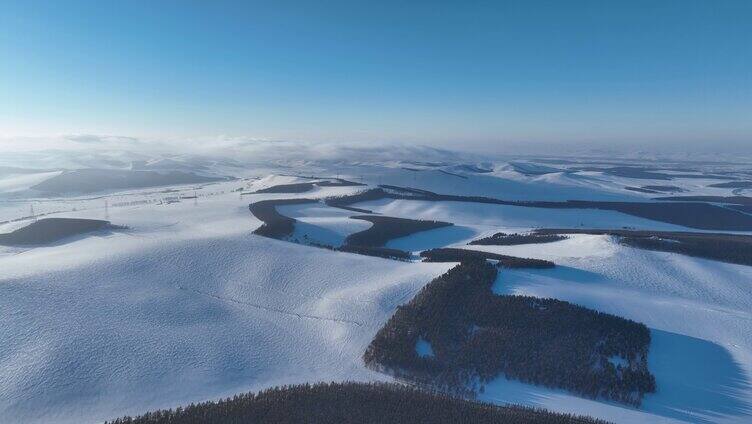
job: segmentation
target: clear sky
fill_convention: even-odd
[[[0,137],[80,133],[151,137],[186,137],[220,135],[315,141],[405,141],[447,147],[493,147],[507,142],[698,143],[752,143],[752,0],[499,1],[344,1],[296,2],[274,1],[28,1],[3,0],[0,15]]]

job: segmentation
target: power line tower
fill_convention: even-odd
[[[30,206],[30,213],[29,211],[30,216],[33,221],[36,221],[36,217],[33,205],[33,203],[31,203]]]
[[[195,207],[197,204],[197,193],[198,192],[194,191],[194,201],[193,203]]]
[[[109,211],[108,200],[106,199],[104,199],[104,218],[105,220],[109,220]]]

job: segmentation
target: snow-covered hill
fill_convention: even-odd
[[[315,203],[279,207],[280,213],[298,220],[292,243],[250,234],[262,223],[247,211],[250,201],[296,197],[321,198],[358,192],[362,187],[317,187],[300,194],[247,194],[268,187],[339,177],[367,184],[395,184],[450,194],[479,195],[518,200],[644,200],[643,194],[622,190],[623,177],[590,171],[564,172],[573,165],[539,165],[461,162],[453,164],[443,160],[409,165],[398,161],[306,162],[293,167],[268,164],[237,169],[224,162],[213,170],[210,161],[201,161],[201,172],[229,175],[235,168],[237,180],[212,183],[110,191],[91,196],[49,198],[23,191],[60,171],[0,174],[0,233],[28,224],[31,216],[104,219],[129,228],[123,231],[88,234],[48,246],[0,247],[0,415],[0,422],[92,422],[281,384],[311,381],[389,379],[362,366],[362,351],[399,304],[407,301],[425,284],[453,264],[402,262],[327,250],[304,244],[308,241],[338,246],[348,235],[371,226],[367,221],[349,219],[356,213]],[[562,299],[645,323],[654,335],[649,364],[657,379],[658,393],[647,396],[640,410],[617,404],[584,399],[563,392],[500,379],[487,387],[482,399],[501,403],[512,402],[589,415],[618,422],[749,422],[752,418],[752,268],[623,246],[606,236],[577,235],[555,243],[513,246],[465,246],[469,240],[499,231],[516,232],[542,227],[658,229],[683,231],[687,228],[604,210],[526,208],[517,206],[387,199],[355,204],[387,216],[448,221],[456,225],[392,240],[386,246],[414,252],[434,247],[452,246],[551,260],[560,265],[552,270],[502,270],[495,291]],[[195,162],[143,158],[137,168],[183,167]],[[671,180],[687,189],[703,180]]]
[[[249,214],[245,203],[230,195],[226,200],[170,205],[158,210],[146,208],[112,212],[111,220],[131,226],[127,233],[90,237],[62,245],[21,250],[8,249],[0,256],[3,272],[0,287],[0,338],[5,341],[0,348],[0,416],[4,422],[94,422],[151,408],[166,407],[279,384],[312,381],[384,378],[364,369],[359,356],[396,305],[410,298],[420,286],[450,266],[446,264],[413,264],[316,249],[255,236],[249,233],[259,223]]]

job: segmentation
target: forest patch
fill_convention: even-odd
[[[483,260],[469,260],[453,268],[427,285],[407,304],[399,307],[387,324],[381,328],[365,352],[363,361],[371,368],[450,393],[472,396],[483,389],[484,385],[499,376],[548,387],[565,389],[585,397],[606,399],[639,406],[644,394],[656,391],[655,378],[648,370],[647,359],[651,336],[647,326],[636,322],[553,299],[493,294],[491,288],[497,276],[497,268]],[[420,356],[415,347],[420,339],[430,343],[433,355]]]
[[[277,387],[254,393],[247,393],[220,400],[192,404],[174,409],[154,411],[139,416],[119,418],[104,424],[216,424],[239,423],[303,423],[318,424],[341,423],[355,424],[406,423],[461,423],[518,424],[606,424],[606,422],[592,418],[517,406],[499,406],[456,398],[403,385],[380,383],[324,383]]]

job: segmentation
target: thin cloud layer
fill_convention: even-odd
[[[0,139],[0,165],[36,168],[121,168],[130,166],[131,162],[163,158],[181,157],[196,160],[217,160],[248,164],[268,162],[280,163],[309,162],[351,162],[430,161],[456,161],[462,158],[470,159],[475,156],[438,148],[394,143],[373,144],[355,143],[329,143],[258,139],[241,137],[222,137],[196,139],[152,140],[121,136],[83,134],[46,138],[26,138]]]

